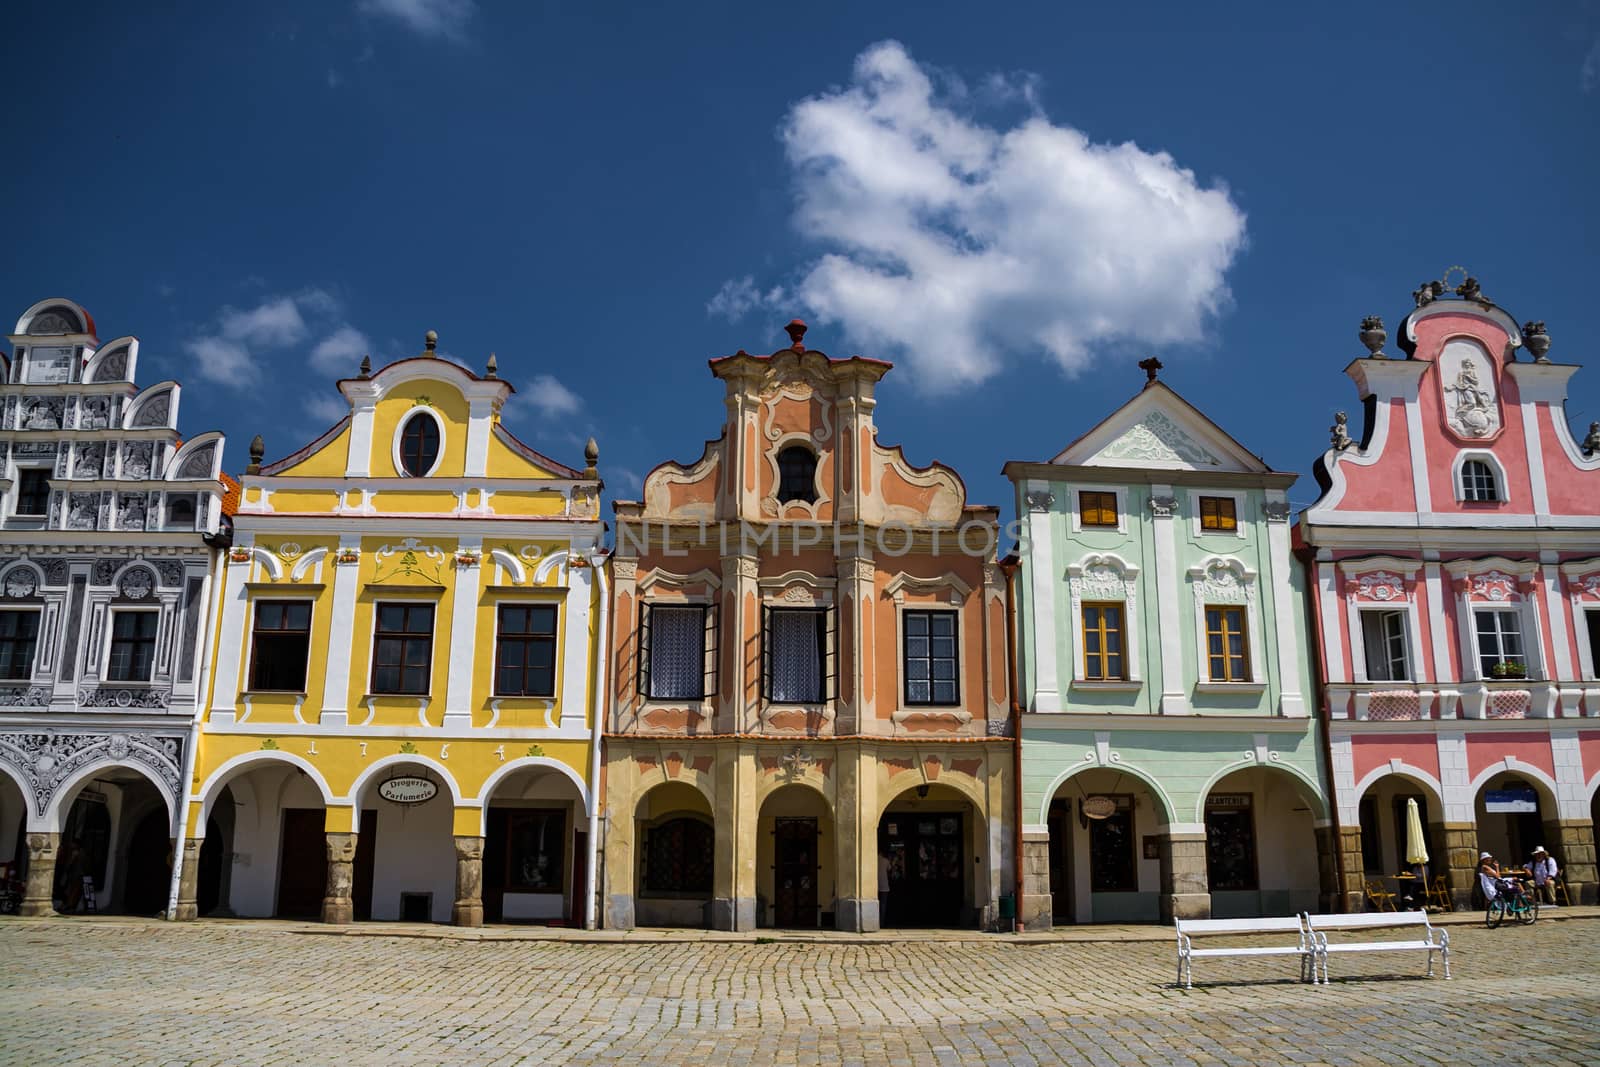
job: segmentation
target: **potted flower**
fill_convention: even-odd
[[[1491,676],[1497,680],[1518,680],[1527,678],[1527,669],[1525,664],[1507,661],[1501,661],[1494,664],[1491,669]]]

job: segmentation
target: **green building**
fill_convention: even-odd
[[[1150,377],[1142,391],[1048,462],[1008,462],[1023,530],[1014,582],[1021,704],[1023,918],[1030,930],[1064,922],[1125,922],[1179,917],[1281,915],[1318,908],[1335,883],[1321,740],[1314,716],[1302,570],[1292,555],[1287,490],[1297,476],[1274,471],[1154,376],[1158,364],[1143,364]]]

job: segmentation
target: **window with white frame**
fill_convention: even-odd
[[[1244,606],[1205,605],[1206,652],[1210,681],[1234,683],[1251,681],[1247,615]]]
[[[638,659],[638,692],[647,700],[702,700],[714,694],[716,678],[715,659],[716,605],[646,603],[641,620]]]
[[[1125,606],[1123,602],[1085,602],[1082,606],[1084,677],[1086,681],[1124,681],[1128,679],[1128,672],[1125,641]]]
[[[32,676],[36,649],[40,614],[37,610],[0,610],[0,679],[11,680],[25,680]]]
[[[1501,497],[1496,473],[1489,463],[1478,459],[1468,459],[1461,466],[1461,499],[1470,502],[1498,502]]]
[[[1473,614],[1481,678],[1524,677],[1527,672],[1527,661],[1524,648],[1520,614],[1516,609],[1476,609]]]
[[[159,617],[159,613],[151,610],[119,610],[112,612],[111,639],[108,656],[106,677],[111,681],[128,682],[148,682],[152,679]]]
[[[1397,610],[1363,610],[1361,614],[1363,649],[1365,657],[1367,678],[1371,681],[1409,681],[1410,677],[1406,623],[1406,612]]]

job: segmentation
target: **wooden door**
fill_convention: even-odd
[[[958,812],[932,812],[928,813],[895,813],[886,815],[882,824],[883,836],[890,850],[890,899],[895,927],[957,927],[962,921],[966,870],[964,816]]]
[[[284,809],[280,845],[278,891],[276,916],[288,918],[319,918],[327,882],[327,859],[324,809]]]
[[[376,838],[378,831],[378,812],[371,810],[364,810],[361,815],[357,846],[353,864],[353,882],[352,893],[353,917],[357,920],[370,920],[372,916],[372,905]]]
[[[817,927],[818,881],[817,848],[817,820],[813,818],[778,818],[775,827],[775,925],[781,928],[810,929]]]

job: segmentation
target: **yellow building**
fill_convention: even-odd
[[[350,413],[317,440],[281,460],[263,465],[260,437],[253,444],[221,587],[210,703],[191,787],[178,915],[321,916],[324,920],[535,921],[592,924],[598,734],[593,728],[604,607],[597,451],[591,440],[582,472],[552,461],[518,441],[499,421],[513,387],[497,377],[492,357],[484,377],[435,356],[431,331],[424,354],[337,383]]]

